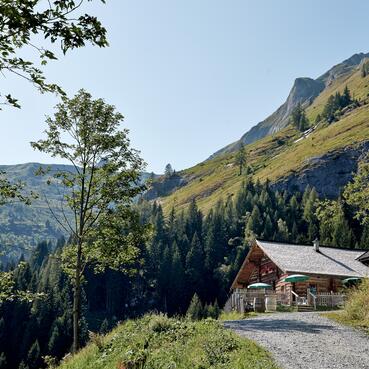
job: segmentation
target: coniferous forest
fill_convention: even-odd
[[[349,204],[344,195],[337,200],[319,200],[315,189],[307,188],[304,193],[292,193],[275,191],[269,183],[262,184],[245,177],[244,184],[236,195],[218,203],[206,216],[199,210],[194,199],[187,210],[176,212],[174,208],[166,216],[159,204],[140,200],[135,207],[140,216],[140,222],[151,228],[149,241],[141,245],[134,273],[127,274],[116,270],[108,269],[101,273],[95,273],[93,265],[87,267],[82,294],[81,344],[88,340],[89,330],[104,333],[124,319],[140,316],[150,311],[162,312],[171,315],[185,314],[195,293],[204,305],[212,307],[222,306],[227,298],[230,285],[248,251],[248,242],[255,237],[282,242],[305,243],[310,244],[315,237],[320,237],[322,244],[341,247],[363,248],[369,244],[369,228],[356,219],[357,208]],[[72,286],[60,263],[61,253],[66,241],[62,239],[55,245],[43,242],[39,244],[28,261],[21,259],[17,266],[8,265],[5,269],[13,282],[10,288],[18,293],[18,298],[4,302],[0,306],[2,335],[0,341],[2,363],[17,368],[39,368],[47,360],[61,359],[70,349],[72,342]],[[19,291],[30,292],[34,298],[22,297]],[[20,350],[12,350],[15,344]]]

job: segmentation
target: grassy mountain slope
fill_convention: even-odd
[[[187,369],[191,368],[214,369],[277,369],[270,356],[261,348],[249,340],[241,338],[232,332],[225,329],[217,321],[209,320],[194,322],[167,318],[163,316],[147,316],[139,320],[126,322],[118,327],[105,337],[95,337],[90,344],[75,356],[68,358],[60,365],[59,369],[139,369],[160,369],[168,368]]]
[[[330,125],[324,124],[318,125],[314,131],[305,137],[290,126],[273,135],[264,138],[246,146],[248,162],[253,168],[253,174],[254,179],[277,181],[284,177],[303,170],[310,166],[312,159],[328,153],[338,152],[349,147],[354,147],[363,142],[369,140],[369,76],[362,78],[359,67],[333,80],[329,85],[314,101],[307,109],[307,115],[311,122],[315,121],[316,116],[321,113],[330,95],[338,91],[342,92],[347,84],[354,97],[361,100],[362,106],[346,113],[339,121]],[[166,212],[174,205],[176,209],[186,207],[192,198],[196,198],[201,209],[206,212],[210,210],[220,198],[224,199],[235,194],[244,178],[238,175],[238,169],[234,164],[235,153],[226,153],[185,170],[179,173],[187,184],[169,195],[160,199]]]

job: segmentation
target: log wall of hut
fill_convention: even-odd
[[[293,283],[283,282],[283,279],[289,275],[287,274],[283,274],[276,284],[276,293],[285,293],[290,294],[291,290],[292,290],[300,296],[306,297],[308,288],[309,289],[316,294],[321,293],[339,292],[343,286],[340,278],[321,275],[309,275],[310,279],[305,282],[299,282]]]

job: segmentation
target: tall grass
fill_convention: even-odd
[[[347,302],[344,310],[342,316],[345,320],[350,321],[356,325],[365,327],[369,327],[369,279],[365,279],[357,288],[353,288],[349,294]]]
[[[128,321],[119,326],[108,335],[93,341],[84,349],[76,355],[67,359],[60,365],[59,369],[191,369],[278,369],[269,354],[250,340],[244,339],[226,329],[218,322],[211,319],[195,322],[181,319],[171,318],[161,315],[148,315],[141,319],[133,321]]]

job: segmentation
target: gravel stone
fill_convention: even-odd
[[[369,369],[369,336],[364,332],[341,325],[320,315],[316,312],[299,312],[297,313],[278,313],[260,316],[242,321],[228,321],[224,323],[225,327],[233,330],[238,334],[253,340],[269,351],[280,366],[285,369]]]

